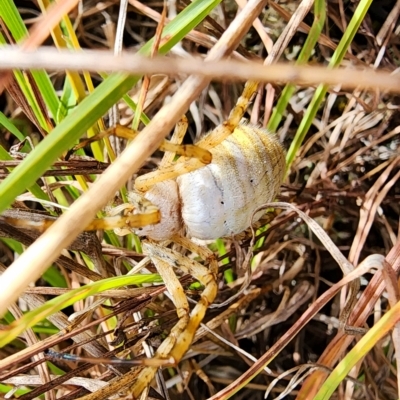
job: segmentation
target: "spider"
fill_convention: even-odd
[[[136,179],[133,191],[129,195],[129,203],[116,207],[112,214],[124,214],[123,219],[118,215],[113,218],[119,219],[117,234],[124,234],[131,231],[145,238],[142,243],[144,253],[148,255],[162,277],[168,291],[171,295],[179,320],[157,350],[153,359],[174,359],[177,364],[189,348],[208,307],[214,300],[217,294],[217,280],[218,265],[214,254],[204,245],[200,245],[190,239],[213,240],[222,237],[231,237],[244,231],[255,221],[260,219],[264,212],[253,213],[258,207],[276,197],[284,176],[285,168],[284,151],[275,135],[259,127],[240,122],[258,87],[258,82],[248,81],[228,119],[200,140],[195,146],[180,146],[187,129],[187,121],[184,116],[177,125],[171,142],[164,142],[163,148],[166,152],[157,170],[141,176]],[[204,287],[200,299],[191,311],[184,291],[171,266],[177,266],[200,282]],[[155,366],[146,366],[140,372],[130,389],[134,398],[138,397],[150,384],[157,370]],[[205,261],[205,266],[166,247],[167,242],[174,242],[198,255]],[[112,131],[120,136],[131,134],[122,127]],[[102,229],[116,227],[105,224]],[[182,155],[174,162],[175,154]],[[90,229],[98,229],[97,224]]]

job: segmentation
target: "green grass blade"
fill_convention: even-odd
[[[39,322],[58,311],[90,296],[96,295],[103,291],[117,288],[128,285],[140,285],[144,283],[162,282],[158,274],[149,274],[147,275],[121,276],[106,279],[89,284],[83,287],[72,290],[51,300],[34,310],[27,313],[21,318],[0,332],[0,348],[9,343],[25,330],[32,327]]]

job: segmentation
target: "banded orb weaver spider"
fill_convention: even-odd
[[[156,171],[138,177],[135,182],[135,191],[129,195],[136,212],[141,209],[143,197],[160,210],[161,219],[159,223],[132,230],[137,234],[147,238],[143,243],[144,252],[150,257],[164,281],[173,299],[180,320],[157,350],[155,358],[165,359],[172,356],[178,363],[188,349],[209,305],[214,301],[217,293],[216,275],[218,266],[214,255],[207,247],[199,245],[184,236],[204,240],[214,240],[221,237],[227,237],[241,233],[251,225],[251,221],[258,221],[264,212],[259,212],[253,215],[255,210],[263,204],[274,200],[278,192],[284,176],[285,168],[284,150],[275,135],[261,128],[240,122],[258,87],[258,83],[249,81],[227,120],[201,139],[196,146],[211,152],[212,162],[206,165],[197,158],[181,157],[173,163],[174,153],[167,152]],[[186,272],[194,276],[204,287],[201,298],[189,314],[189,304],[182,287],[172,269],[172,265],[177,265]],[[209,264],[209,269],[194,260],[186,258],[158,243],[166,240],[170,240],[197,254]],[[145,367],[140,373],[131,389],[133,396],[139,396],[155,375],[156,367]],[[177,126],[172,141],[180,144],[186,131],[187,123],[184,117]]]

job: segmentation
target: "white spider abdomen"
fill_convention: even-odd
[[[249,125],[240,125],[229,137],[211,151],[213,158],[212,163],[197,170],[180,176],[177,180],[182,206],[181,212],[183,221],[187,228],[189,236],[204,240],[213,240],[220,237],[229,236],[242,232],[250,226],[252,217],[255,210],[264,203],[272,201],[276,196],[284,176],[285,166],[284,152],[275,135],[261,128]],[[253,223],[263,215],[263,210],[253,217]]]

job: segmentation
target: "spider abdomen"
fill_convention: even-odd
[[[212,240],[241,233],[251,225],[253,213],[262,204],[272,201],[276,196],[283,179],[285,168],[285,161],[284,150],[275,135],[264,129],[250,125],[239,125],[230,136],[217,146],[210,150],[212,154],[212,163],[196,170],[182,175],[175,180],[168,180],[155,184],[150,190],[145,193],[145,197],[158,207],[161,213],[161,222],[155,225],[150,225],[135,231],[139,236],[146,236],[155,240],[168,240],[185,226],[190,237],[205,240]],[[253,223],[262,217],[263,210],[253,217]]]
[[[251,219],[255,210],[264,203],[272,201],[276,196],[283,179],[285,168],[285,160],[284,151],[275,135],[261,128],[250,125],[239,125],[229,137],[220,144],[211,150],[213,157],[212,163],[192,172],[179,176],[177,180],[181,202],[182,219],[187,228],[189,236],[204,240],[211,240],[240,233],[251,225]],[[254,215],[253,222],[257,221],[264,212]]]

